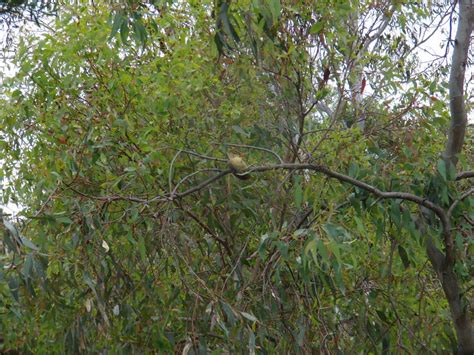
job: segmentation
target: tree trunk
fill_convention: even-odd
[[[451,121],[448,133],[448,137],[443,157],[447,165],[457,165],[457,156],[462,150],[467,122],[467,114],[464,101],[464,92],[465,72],[468,61],[468,56],[471,35],[474,29],[474,0],[459,0],[459,14],[458,25],[454,44],[449,83],[450,107]],[[452,257],[448,258],[435,247],[431,240],[428,240],[427,248],[429,258],[440,280],[449,305],[457,336],[459,354],[474,354],[474,329],[469,316],[469,304],[461,292],[458,278],[454,270],[455,262]],[[446,250],[449,245],[445,245]]]

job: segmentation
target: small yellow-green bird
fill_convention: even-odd
[[[233,153],[229,152],[227,153],[228,157],[228,165],[233,174],[238,178],[244,180],[246,180],[250,178],[250,174],[243,174],[248,168],[247,164],[245,163],[240,155]]]

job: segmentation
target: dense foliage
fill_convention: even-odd
[[[434,257],[427,258],[427,245],[446,255],[447,269],[459,286],[463,314],[469,318],[469,296],[474,285],[472,264],[474,203],[469,172],[473,162],[472,127],[467,126],[467,137],[457,163],[443,158],[450,121],[448,78],[452,48],[446,43],[439,58],[425,66],[418,57],[424,42],[433,31],[442,37],[439,22],[458,17],[455,8],[442,2],[376,1],[300,1],[258,0],[233,2],[189,1],[115,4],[63,5],[52,23],[37,34],[22,35],[15,55],[16,75],[3,81],[0,114],[0,155],[3,204],[14,202],[22,208],[16,217],[5,214],[0,262],[0,330],[3,348],[37,353],[84,352],[223,352],[278,353],[441,352],[461,346],[452,319],[453,313]],[[227,167],[227,152],[241,153],[250,168],[250,180],[235,179]],[[455,243],[451,265],[449,235]],[[442,216],[448,216],[452,228],[447,231]]]

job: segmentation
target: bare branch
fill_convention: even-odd
[[[331,170],[323,165],[309,164],[296,164],[288,163],[286,164],[279,164],[253,167],[245,174],[249,174],[253,172],[260,172],[283,169],[284,170],[309,170],[318,172],[342,182],[345,182],[369,192],[383,199],[399,199],[413,202],[434,212],[442,222],[443,228],[444,231],[450,233],[450,224],[445,212],[441,207],[425,198],[410,193],[402,192],[384,192],[373,186],[343,174]],[[206,180],[200,184],[190,189],[180,193],[177,193],[173,196],[169,196],[170,199],[180,198],[198,191],[222,177],[232,172],[227,170]],[[156,199],[152,199],[151,202]]]
[[[264,151],[269,153],[275,156],[281,164],[283,161],[283,160],[277,153],[272,150],[267,148],[250,145],[240,144],[225,143],[224,145],[226,146],[237,147],[247,148]]]
[[[413,202],[434,212],[442,222],[444,231],[450,231],[450,225],[447,214],[441,207],[427,199],[410,193],[402,192],[386,192],[366,183],[343,174],[331,170],[326,166],[314,164],[301,164],[285,163],[283,164],[267,165],[254,167],[245,173],[246,174],[276,170],[289,170],[293,171],[300,170],[309,170],[321,173],[327,176],[363,189],[382,199],[399,199]],[[116,195],[106,196],[94,196],[88,195],[76,190],[69,186],[70,189],[84,197],[93,199],[110,201],[123,200],[147,204],[152,202],[168,200],[170,201],[181,198],[199,191],[226,175],[232,173],[231,170],[225,170],[211,177],[197,185],[189,189],[182,192],[175,192],[157,196],[149,200],[136,197],[128,197]]]
[[[473,178],[474,176],[474,171],[464,171],[466,172],[462,172],[458,174],[457,175],[455,181],[456,179],[456,181],[468,178]]]
[[[180,152],[189,154],[190,155],[198,157],[204,160],[217,161],[226,163],[227,161],[227,159],[222,158],[218,158],[201,154],[194,151],[184,150],[179,150]]]
[[[171,196],[167,196],[168,199],[171,200],[178,198],[181,198],[201,190],[205,187],[209,185],[213,182],[228,174],[232,173],[231,170],[226,170],[202,182],[194,187],[187,190],[181,193],[175,193],[177,194]],[[163,196],[159,196],[155,198],[154,198],[148,202],[152,202],[157,200],[161,200],[165,197]]]
[[[171,196],[174,196],[176,193],[180,185],[181,185],[187,180],[196,175],[200,173],[212,171],[221,171],[217,169],[201,169],[203,170],[198,170],[193,172],[193,173],[187,175],[178,182],[175,187],[171,193]]]
[[[373,186],[343,174],[332,171],[328,168],[322,165],[310,164],[280,164],[275,165],[256,167],[250,170],[250,172],[255,171],[264,171],[280,169],[289,170],[310,170],[322,173],[327,176],[334,178],[342,182],[345,182],[358,187],[379,197],[385,199],[400,199],[410,201],[427,208],[434,212],[440,219],[444,226],[449,224],[446,214],[442,208],[434,203],[422,197],[413,194],[402,192],[385,192],[380,190]]]

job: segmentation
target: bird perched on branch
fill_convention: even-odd
[[[246,180],[250,178],[250,174],[245,174],[245,172],[248,168],[247,164],[243,161],[243,158],[239,155],[238,154],[229,152],[228,154],[227,152],[228,158],[228,165],[232,173],[238,178],[244,180]]]

